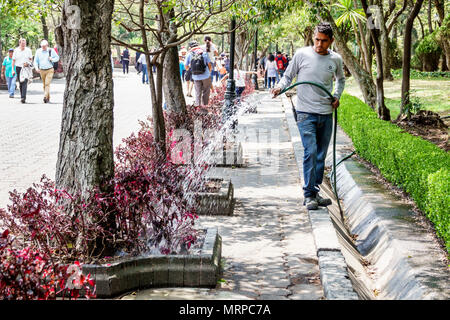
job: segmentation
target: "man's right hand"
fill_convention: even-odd
[[[274,88],[270,90],[271,95],[272,93],[272,98],[276,98],[280,93],[281,92],[281,88]]]
[[[12,76],[15,76],[16,73],[13,69],[12,74]]]

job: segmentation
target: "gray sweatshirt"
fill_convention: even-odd
[[[321,55],[315,52],[312,46],[300,48],[294,56],[278,85],[282,90],[289,86],[296,77],[298,82],[303,81],[315,82],[322,85],[331,93],[333,89],[333,75],[336,80],[336,87],[333,95],[339,99],[344,89],[345,83],[345,78],[343,70],[343,61],[341,55],[329,49],[329,54],[325,55]],[[333,111],[330,97],[321,89],[315,86],[307,84],[297,85],[297,103],[296,110],[303,112],[321,114],[331,114]]]

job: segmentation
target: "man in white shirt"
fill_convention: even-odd
[[[43,84],[44,94],[44,103],[48,103],[50,99],[50,85],[53,78],[54,72],[54,66],[53,64],[59,61],[59,57],[55,50],[47,48],[49,47],[47,40],[41,40],[41,48],[37,50],[35,55],[34,62],[34,66],[36,71],[40,73]]]
[[[21,94],[21,102],[25,104],[27,89],[28,79],[25,79],[22,83],[20,80],[20,73],[24,67],[30,67],[32,60],[32,52],[30,48],[26,47],[26,40],[22,38],[19,41],[19,46],[14,50],[13,57],[12,67],[13,71],[13,77],[15,74],[14,67],[17,72],[17,77],[19,80],[19,86]]]

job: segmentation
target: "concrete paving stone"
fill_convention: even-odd
[[[289,300],[286,296],[282,296],[269,294],[261,294],[258,298],[258,300]]]
[[[169,299],[184,298],[201,299],[205,297],[218,299],[229,296],[248,298],[256,298],[259,293],[272,297],[289,295],[291,291],[281,288],[264,288],[264,282],[270,280],[272,284],[289,281],[288,267],[298,267],[289,265],[290,255],[299,254],[310,259],[317,259],[310,224],[302,203],[301,174],[297,167],[282,105],[280,99],[264,99],[258,107],[258,113],[245,115],[239,125],[239,129],[251,130],[264,129],[268,132],[273,129],[279,130],[279,140],[271,154],[278,153],[279,161],[271,172],[262,156],[273,144],[265,144],[262,134],[258,143],[244,143],[244,156],[259,155],[259,162],[251,162],[246,168],[212,168],[210,176],[230,178],[235,186],[235,215],[231,217],[201,217],[197,221],[197,228],[217,227],[222,238],[222,254],[226,262],[232,265],[225,268],[223,277],[229,284],[230,292],[224,284],[224,289],[200,291],[196,289],[181,291],[164,289],[137,293],[137,299]],[[0,174],[0,207],[4,207],[8,199],[8,191],[14,189],[24,190],[34,182],[38,182],[43,172],[53,180],[58,149],[63,95],[65,87],[64,80],[55,80],[52,84],[52,104],[41,104],[41,84],[33,83],[30,88],[29,104],[21,105],[19,99],[8,99],[6,92],[0,92]],[[138,120],[145,120],[150,113],[150,93],[140,85],[139,77],[134,73],[123,77],[116,73],[114,77],[115,106],[114,111],[114,147],[118,146],[123,139],[140,128]],[[174,277],[164,270],[155,270],[154,279],[162,283],[169,283]],[[194,284],[201,282],[198,273],[184,281]],[[301,264],[298,270],[309,268]],[[248,142],[254,138],[249,136]],[[316,287],[322,289],[320,283]]]
[[[323,296],[323,292],[320,287],[316,286],[317,285],[305,284],[296,284],[298,285],[290,286],[289,289],[292,293],[292,295],[288,296],[289,299],[294,300],[317,300],[322,298]]]
[[[260,294],[263,295],[270,295],[285,296],[289,295],[291,292],[291,291],[285,288],[269,288],[265,287],[260,290]]]

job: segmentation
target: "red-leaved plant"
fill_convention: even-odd
[[[35,248],[29,247],[19,248],[15,248],[13,244],[14,242],[8,231],[10,230],[5,230],[0,236],[0,300],[49,300],[56,299],[57,296],[67,297],[70,299],[76,299],[80,296],[80,292],[83,292],[86,298],[95,298],[95,285],[89,274],[86,276],[80,274],[71,273],[68,265],[54,263],[47,254]],[[77,261],[78,267],[79,271],[81,267]]]

